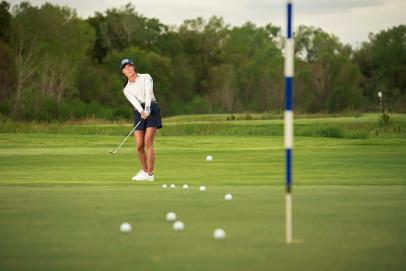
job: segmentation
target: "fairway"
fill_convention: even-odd
[[[132,142],[128,142],[115,156],[106,152],[122,140],[120,136],[63,135],[40,134],[0,134],[0,270],[299,270],[404,270],[406,263],[406,217],[406,139],[370,139],[366,140],[299,137],[295,138],[293,204],[293,233],[295,244],[285,245],[284,212],[284,155],[283,138],[279,136],[158,136],[155,145],[157,156],[155,182],[138,184],[129,179],[138,170],[137,160]],[[167,211],[174,211],[185,224],[184,232],[174,232],[170,223],[165,220]],[[218,226],[225,229],[228,238],[221,241],[213,240],[212,233]],[[119,227],[122,222],[132,223],[133,231],[127,235],[120,234]],[[175,190],[160,188],[163,183],[178,185]],[[233,194],[233,200],[229,202],[224,200],[225,193]],[[198,190],[199,185],[206,185],[207,191],[203,193]],[[213,162],[206,162],[205,157],[209,154],[213,156]],[[190,190],[182,190],[180,185],[189,184]]]

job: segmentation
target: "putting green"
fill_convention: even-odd
[[[86,136],[31,134],[0,134],[0,270],[256,270],[404,270],[406,266],[406,220],[404,215],[406,211],[406,139],[381,139],[359,140],[299,137],[295,138],[294,161],[293,223],[294,245],[286,245],[284,237],[284,153],[282,137],[225,136],[221,137],[180,137],[158,136],[156,142],[156,182],[136,184],[129,179],[138,170],[134,147],[128,142],[117,155],[108,154],[106,149],[113,148],[123,139],[119,136]],[[176,233],[165,219],[167,211],[174,211],[185,224],[184,232]],[[218,226],[225,229],[228,238],[222,241],[213,240],[212,233]],[[133,231],[126,235],[120,234],[119,227],[122,222],[132,223]],[[162,189],[162,183],[178,185],[176,190]],[[203,193],[198,191],[199,184],[205,184],[208,190]],[[231,202],[223,200],[226,193],[234,195]],[[213,162],[206,162],[205,157],[209,154],[213,156]],[[186,182],[191,188],[185,191],[180,188]]]

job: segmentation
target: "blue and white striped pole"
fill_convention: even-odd
[[[291,194],[292,190],[292,160],[293,138],[293,85],[294,63],[294,50],[293,27],[292,21],[293,17],[293,13],[292,11],[293,7],[292,0],[287,0],[287,37],[285,51],[285,103],[284,126],[284,140],[286,152],[286,241],[288,244],[292,243],[292,198]]]

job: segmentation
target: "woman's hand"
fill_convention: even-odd
[[[142,111],[141,114],[141,118],[144,119],[148,118],[150,114],[151,113],[149,113],[146,111]]]

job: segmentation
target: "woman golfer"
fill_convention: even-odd
[[[125,59],[121,61],[121,71],[127,77],[127,82],[123,90],[125,96],[134,107],[134,127],[139,123],[139,124],[135,130],[134,134],[138,156],[141,166],[141,170],[131,179],[137,181],[154,181],[154,177],[153,173],[155,156],[153,146],[154,137],[158,128],[162,128],[162,124],[159,107],[154,96],[153,89],[153,80],[149,74],[140,74],[135,71],[133,62],[129,59]]]

